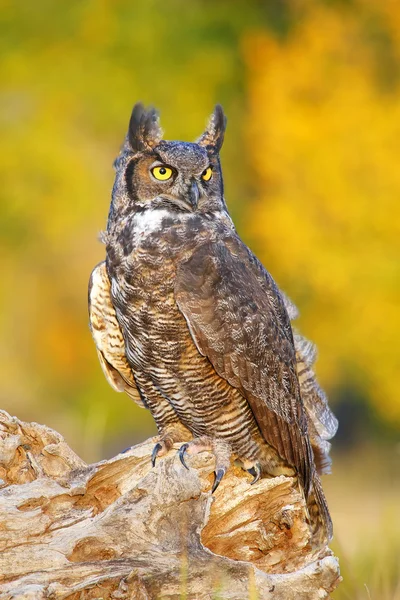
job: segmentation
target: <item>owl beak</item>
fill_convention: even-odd
[[[199,189],[197,182],[193,179],[189,189],[189,201],[194,211],[197,209],[200,192]]]

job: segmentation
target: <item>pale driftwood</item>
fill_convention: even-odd
[[[47,427],[33,423],[24,423],[0,410],[0,599],[63,599],[146,600],[152,599],[241,600],[251,599],[286,600],[313,600],[327,598],[340,579],[337,560],[327,548],[311,551],[303,501],[295,480],[285,477],[264,479],[253,486],[249,485],[250,476],[234,465],[212,498],[210,494],[214,459],[206,453],[187,459],[192,468],[185,470],[173,450],[151,469],[150,456],[154,441],[149,440],[110,460],[88,466],[71,450],[60,435]]]

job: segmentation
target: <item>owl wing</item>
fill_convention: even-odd
[[[290,321],[278,289],[271,277],[261,264],[240,239],[233,237],[218,243],[208,242],[197,249],[188,260],[178,267],[175,289],[176,301],[185,318],[194,341],[200,353],[208,358],[219,375],[240,391],[249,403],[264,439],[290,464],[296,467],[305,491],[308,496],[314,471],[313,455],[307,430],[307,421],[300,393],[296,369],[296,358]]]
[[[92,271],[89,282],[88,299],[90,328],[96,347],[99,360],[106,379],[113,389],[119,392],[125,391],[138,405],[144,406],[125,354],[125,344],[111,300],[110,289],[110,283],[106,269],[105,262],[101,262]]]
[[[314,344],[299,334],[298,332],[294,331],[294,342],[296,353],[297,371],[300,387],[301,395],[305,408],[308,421],[308,429],[316,467],[319,474],[330,473],[331,459],[329,455],[331,445],[327,440],[333,437],[336,433],[338,426],[338,422],[335,416],[328,406],[328,401],[326,395],[317,382],[313,367],[316,356],[316,348]]]
[[[329,456],[330,446],[328,440],[334,436],[338,427],[338,421],[328,406],[327,397],[318,384],[312,368],[316,357],[316,346],[294,331],[293,338],[296,355],[296,367],[302,401],[304,406],[307,419],[307,426],[314,457],[314,463],[319,474],[330,472],[331,460]],[[253,254],[249,261],[257,264],[254,270],[260,284],[268,294],[268,274]],[[298,317],[298,309],[287,296],[280,291],[284,306],[291,321]]]
[[[314,344],[295,331],[294,338],[297,360],[297,369],[302,395],[306,409],[309,413],[321,438],[325,440],[328,440],[335,436],[338,428],[338,421],[328,405],[328,400],[326,395],[317,382],[313,368],[316,357],[316,348]]]

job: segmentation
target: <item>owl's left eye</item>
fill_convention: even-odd
[[[164,166],[156,166],[158,167],[154,167],[151,171],[152,175],[158,180],[163,181],[165,181],[171,178],[173,173],[172,169],[168,167]]]
[[[210,167],[208,167],[202,174],[201,176],[204,181],[208,181],[211,179],[212,175],[212,168]]]

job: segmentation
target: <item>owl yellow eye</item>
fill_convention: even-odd
[[[157,180],[164,181],[170,179],[173,173],[172,169],[168,167],[164,166],[158,166],[156,167],[155,167],[151,170],[152,174]]]
[[[204,181],[208,181],[211,179],[212,175],[212,171],[211,167],[208,167],[202,174],[201,176]]]

